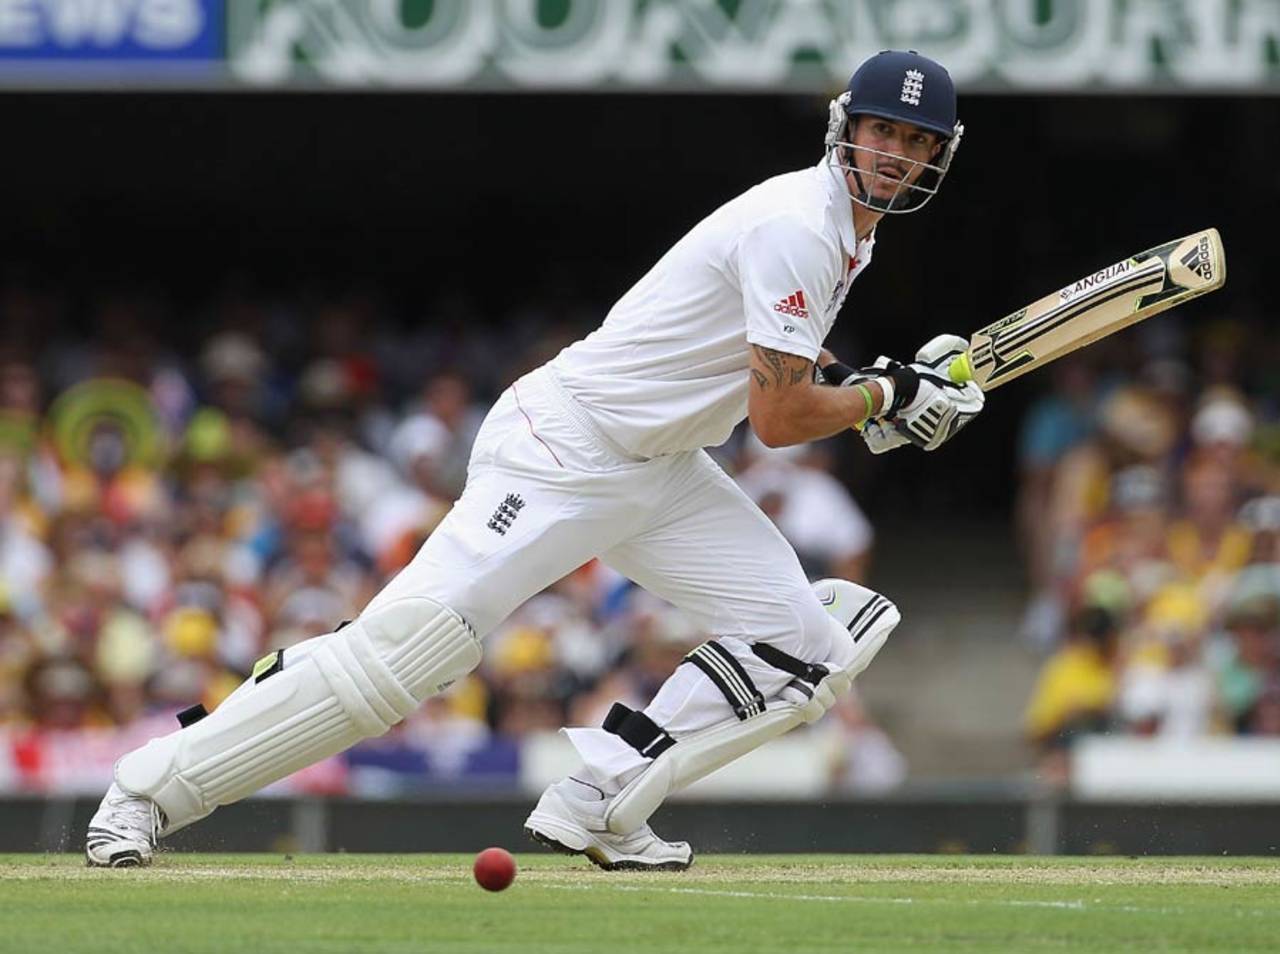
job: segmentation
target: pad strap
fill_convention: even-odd
[[[731,652],[718,642],[711,640],[699,646],[686,656],[684,661],[696,665],[722,693],[738,719],[744,720],[764,712],[766,707],[764,698],[740,663]]]
[[[604,730],[618,736],[647,758],[655,758],[675,744],[674,739],[642,712],[633,710],[621,703],[615,703],[604,720],[602,726]]]
[[[681,732],[680,741],[625,784],[605,809],[604,821],[610,832],[625,836],[642,827],[670,793],[685,788],[774,738],[829,711],[857,675],[863,671],[884,644],[901,617],[892,602],[852,582],[831,579],[813,584],[816,597],[831,616],[832,642],[828,674],[816,683],[806,681],[828,666],[810,665],[761,642],[751,645],[755,656],[774,668],[794,674],[785,694],[772,699],[768,711],[742,722],[724,718],[720,722],[692,732]],[[849,638],[835,627],[849,630]],[[709,643],[697,652],[708,652]]]
[[[767,643],[756,643],[751,647],[754,654],[769,665],[792,675],[814,686],[830,674],[829,668],[820,664],[809,664]]]
[[[208,712],[203,704],[196,704],[177,713],[176,717],[181,727],[185,728],[198,722],[207,716]]]

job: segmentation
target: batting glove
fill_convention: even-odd
[[[954,335],[939,335],[917,351],[916,361],[907,367],[916,373],[918,384],[914,395],[889,415],[897,432],[911,442],[927,451],[935,450],[951,438],[983,409],[985,401],[984,393],[972,382],[957,384],[951,381],[948,371],[951,361],[967,348],[967,340]]]

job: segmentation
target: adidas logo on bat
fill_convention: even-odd
[[[1199,244],[1180,259],[1181,263],[1200,278],[1207,281],[1213,279],[1213,271],[1212,258],[1209,238],[1205,236],[1199,240]]]

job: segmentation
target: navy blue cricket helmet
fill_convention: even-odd
[[[851,174],[858,187],[850,192],[854,201],[878,212],[910,212],[921,208],[937,191],[958,146],[964,127],[957,122],[955,85],[945,67],[914,51],[883,51],[864,62],[854,73],[845,92],[831,103],[826,142],[829,162]],[[914,160],[851,142],[858,117],[866,115],[908,124],[940,136],[939,149],[929,162]]]

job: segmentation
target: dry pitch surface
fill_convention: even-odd
[[[480,890],[470,878],[470,855],[207,855],[165,854],[150,870],[86,870],[78,855],[0,855],[0,952],[224,952],[607,952],[611,954],[824,951],[1275,951],[1280,933],[1280,861],[1231,859],[1054,859],[912,856],[706,856],[685,874],[610,874],[559,856],[522,855],[516,884],[498,895]]]

